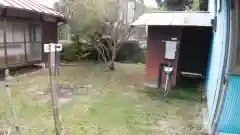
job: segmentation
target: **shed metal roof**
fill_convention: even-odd
[[[0,0],[0,6],[2,7],[9,8],[13,8],[23,10],[32,11],[44,14],[51,15],[58,17],[64,18],[63,17],[65,16],[60,13],[52,9],[47,7],[48,6],[43,5],[38,2],[34,0]]]
[[[147,13],[143,14],[140,18],[132,23],[132,26],[139,26],[143,25],[152,26],[190,26],[203,26],[210,27],[211,25],[211,16],[209,12],[196,12],[180,11],[178,12],[174,11],[170,11],[168,12],[163,12],[151,13]]]

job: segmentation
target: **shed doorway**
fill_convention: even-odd
[[[203,84],[206,75],[208,64],[208,59],[210,55],[210,51],[212,36],[212,28],[210,27],[184,27],[182,30],[182,37],[180,45],[179,64],[178,76],[179,84],[187,84],[188,87],[190,85],[188,84],[194,85]]]

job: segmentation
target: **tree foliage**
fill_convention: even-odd
[[[99,53],[101,57],[104,61],[109,67],[109,69],[113,70],[115,69],[114,64],[118,52],[124,43],[128,38],[130,35],[131,27],[130,29],[130,24],[127,23],[127,20],[125,20],[127,14],[125,12],[121,12],[125,10],[120,8],[120,1],[117,1],[117,3],[112,3],[111,7],[113,8],[107,12],[105,12],[105,16],[101,19],[98,21],[98,25],[92,28],[90,32],[89,31],[87,36],[92,45]]]
[[[91,24],[94,25],[93,23],[97,20],[98,20],[104,16],[109,3],[112,1],[110,0],[60,0],[59,4],[58,2],[60,9],[58,10],[70,18],[68,22],[71,28],[71,32],[74,34],[84,33],[85,29]]]
[[[159,6],[159,10],[162,11],[168,11],[168,5],[165,3],[163,3]]]
[[[79,37],[76,41],[83,39],[87,41],[87,45],[90,49],[94,48],[99,54],[99,57],[108,65],[110,69],[114,69],[114,63],[117,54],[121,47],[128,38],[130,34],[130,24],[126,21],[127,15],[127,7],[128,3],[124,3],[133,0],[61,0],[59,4],[59,10],[67,16],[70,16],[69,20],[69,24],[71,28],[71,32]],[[135,3],[138,8],[135,7],[134,12],[137,11],[139,16],[144,12],[141,4]]]
[[[156,1],[158,5],[160,10],[162,11],[166,11],[170,9],[171,10],[178,10],[193,11],[197,11],[201,10],[201,6],[202,8],[206,7],[207,4],[205,3],[208,3],[207,0],[196,0],[180,1],[172,2],[174,1],[168,1],[162,2],[162,0],[154,0]]]
[[[185,8],[186,11],[200,11],[201,3],[202,5],[202,0],[189,0],[189,1]]]
[[[159,6],[162,4],[162,0],[155,0]]]

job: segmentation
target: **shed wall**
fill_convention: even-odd
[[[158,87],[159,69],[161,63],[166,63],[169,61],[164,58],[165,54],[165,43],[162,41],[171,40],[171,38],[176,38],[179,40],[180,40],[182,31],[181,33],[182,28],[180,27],[175,27],[153,26],[149,26],[148,31],[148,39],[147,52],[146,65],[147,65],[145,74],[146,84],[147,85],[153,87]],[[177,49],[176,55],[176,59],[174,60],[170,60],[174,68],[174,70],[172,74],[172,78],[171,82],[174,87],[176,85],[176,81],[178,62],[178,58],[179,52]],[[161,80],[165,80],[165,74],[163,74],[161,78]]]
[[[40,21],[32,21],[21,19],[12,19],[6,18],[4,24],[4,21],[0,21],[0,30],[1,34],[0,43],[0,58],[1,56],[0,64],[0,68],[19,66],[20,66],[37,61],[41,61],[42,59],[42,54],[41,47],[42,49],[41,40],[41,32],[42,30]],[[4,38],[4,25],[6,28],[6,41]],[[5,53],[6,50],[6,55]]]
[[[227,26],[228,22],[227,17],[227,10],[228,6],[226,0],[222,0],[221,9],[221,11],[216,12],[217,19],[216,30],[213,37],[213,43],[211,48],[210,61],[208,69],[207,81],[206,84],[207,96],[207,100],[209,116],[209,123],[212,123],[215,113],[218,98],[220,90],[220,86],[222,79],[224,59],[226,50],[225,51],[226,40]],[[213,6],[211,12],[214,12],[215,7],[214,6],[215,4],[209,4]],[[215,1],[210,1],[213,2]]]
[[[231,54],[233,44],[230,39],[230,50],[225,50],[227,29],[228,15],[228,10],[231,6],[229,0],[221,0],[220,5],[222,7],[216,7],[216,4],[214,0],[209,0],[209,9],[213,17],[216,16],[217,18],[217,28],[214,34],[212,49],[210,66],[209,68],[207,86],[206,84],[207,92],[209,117],[212,121],[214,116],[217,102],[217,99],[219,95],[220,88],[220,84],[222,79],[221,76],[223,69],[223,62],[226,51],[229,51],[229,56],[231,56]],[[227,91],[223,101],[223,107],[220,113],[220,119],[217,124],[217,132],[235,134],[240,134],[240,108],[239,106],[240,102],[239,98],[240,98],[240,75],[235,75],[228,73],[228,87],[223,91]],[[231,57],[228,58],[228,62],[231,62]],[[220,9],[217,12],[216,9]]]
[[[56,43],[58,38],[57,24],[57,18],[53,16],[44,15],[40,15],[39,13],[20,10],[18,9],[10,8],[4,9],[0,8],[1,13],[0,14],[0,68],[13,67],[22,66],[30,64],[38,63],[45,60],[45,56],[43,52],[43,44],[48,43]],[[3,20],[6,19],[6,35],[7,59],[5,58],[4,33],[4,25]],[[30,32],[36,34],[36,39],[35,36],[31,36]]]
[[[233,133],[240,134],[240,105],[239,107],[240,103],[240,76],[238,75],[230,75],[229,78],[229,82],[227,90],[226,88],[227,93],[225,97],[225,100],[223,108],[222,113],[220,116],[220,120],[218,124],[218,132],[231,133]]]
[[[240,134],[240,105],[239,107],[240,103],[240,74],[236,75],[229,73],[228,74],[228,86],[226,90],[225,100],[224,101],[222,111],[220,115],[220,119],[218,125],[218,131],[220,132],[231,133]],[[229,64],[227,65],[232,65],[232,57],[231,52],[232,52],[236,51],[233,49],[235,45],[232,41],[234,40],[230,40],[230,48],[229,58],[228,60]],[[235,30],[229,30],[234,33],[231,34],[230,35],[230,39],[232,39],[238,36],[232,35],[235,34],[234,31]],[[232,28],[232,29],[236,29],[233,25]],[[230,21],[234,21],[236,20],[232,20]],[[233,11],[233,9],[230,10]],[[237,58],[238,60],[240,59],[238,58]]]
[[[42,35],[43,33],[42,38],[43,36],[42,40],[42,44],[53,43],[57,43],[58,41],[58,27],[57,23],[49,22],[44,22],[43,25],[43,31]],[[47,55],[48,54],[44,53],[43,58],[44,61],[47,61]]]

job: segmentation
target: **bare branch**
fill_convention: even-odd
[[[118,0],[110,7],[112,8],[113,7],[112,11],[111,11],[104,17],[100,19],[99,18],[99,23],[93,28],[88,36],[92,42],[92,47],[95,48],[104,60],[106,63],[106,58],[110,61],[109,66],[114,69],[114,62],[116,58],[116,56],[121,47],[123,46],[125,41],[129,38],[131,31],[129,24],[127,24],[127,22],[126,17],[127,19],[125,8],[121,7],[120,0]]]
[[[116,49],[117,49],[118,52],[124,44],[124,42],[126,42],[129,38],[131,34],[131,30],[133,29],[129,28],[126,36],[124,36],[122,40],[119,44]]]

